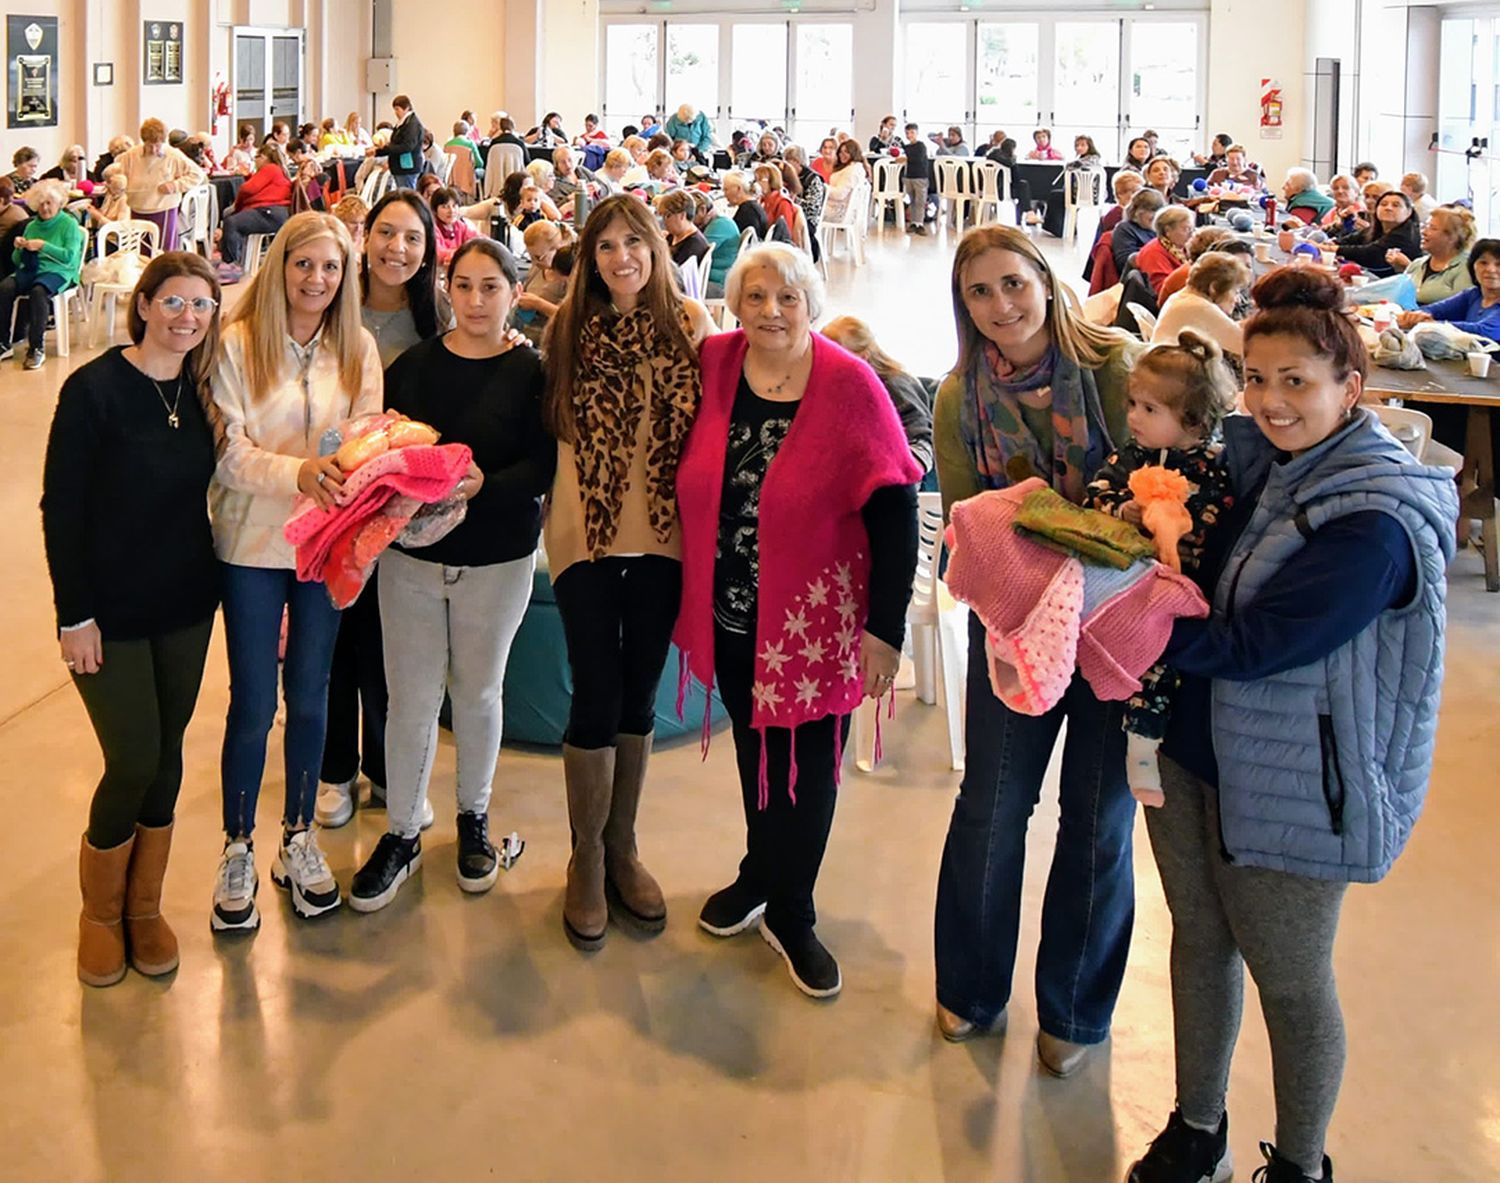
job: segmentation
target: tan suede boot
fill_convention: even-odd
[[[569,814],[574,846],[567,870],[563,921],[569,941],[581,951],[594,951],[602,946],[608,922],[608,909],[605,892],[605,853],[602,835],[609,815],[616,755],[614,748],[580,749],[564,744],[563,752]]]
[[[150,828],[137,824],[134,845],[129,865],[124,916],[130,964],[140,973],[150,976],[166,975],[176,969],[179,963],[178,943],[174,933],[160,913],[162,890],[171,845],[173,826],[170,822],[166,826]]]
[[[120,981],[126,972],[126,952],[122,916],[126,891],[127,874],[134,837],[113,848],[101,850],[92,846],[85,835],[81,841],[80,858],[80,883],[83,905],[79,923],[78,978],[85,984],[98,987],[110,986]]]
[[[604,832],[606,886],[610,903],[615,905],[619,918],[645,932],[661,932],[666,923],[666,906],[660,886],[638,859],[636,839],[636,819],[654,735],[637,736],[621,734],[617,739],[612,801]]]

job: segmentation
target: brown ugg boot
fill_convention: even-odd
[[[126,971],[126,952],[122,916],[126,891],[127,873],[135,837],[115,847],[103,850],[92,847],[85,834],[81,842],[80,857],[80,884],[83,903],[79,927],[78,978],[87,985],[101,987],[113,985],[122,979]]]
[[[605,892],[605,853],[602,835],[609,815],[614,773],[615,749],[580,749],[564,744],[563,752],[569,814],[573,837],[573,850],[567,869],[563,924],[570,942],[581,951],[594,951],[603,945],[608,920],[608,909]]]
[[[133,851],[129,862],[124,919],[130,964],[140,973],[150,976],[166,975],[176,969],[179,963],[178,941],[159,911],[174,826],[169,822],[166,826],[151,828],[137,824]]]
[[[609,902],[615,906],[619,918],[639,929],[650,933],[660,932],[666,924],[666,906],[660,886],[638,859],[636,839],[636,819],[654,735],[637,736],[621,734],[617,739],[611,806],[604,831],[606,882]]]

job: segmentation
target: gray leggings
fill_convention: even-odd
[[[1345,1056],[1345,1033],[1334,980],[1332,950],[1346,884],[1227,863],[1221,855],[1216,791],[1167,758],[1160,759],[1165,806],[1143,811],[1173,924],[1171,970],[1178,1105],[1188,1123],[1213,1129],[1224,1112],[1230,1065],[1243,1013],[1243,965],[1248,967],[1257,987],[1271,1043],[1278,1152],[1310,1175],[1322,1168],[1325,1137],[1339,1091]]]

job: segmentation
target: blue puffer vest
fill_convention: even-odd
[[[1387,873],[1409,837],[1425,798],[1431,768],[1442,674],[1447,561],[1452,557],[1457,498],[1451,469],[1423,467],[1382,427],[1373,412],[1362,409],[1350,424],[1311,451],[1279,464],[1251,419],[1237,416],[1225,424],[1236,488],[1247,489],[1265,472],[1264,490],[1220,577],[1214,604],[1215,619],[1227,619],[1255,598],[1312,533],[1331,520],[1368,509],[1388,513],[1402,523],[1413,544],[1418,588],[1410,604],[1384,612],[1350,642],[1317,662],[1252,682],[1213,682],[1213,740],[1219,767],[1222,840],[1236,863],[1331,880],[1375,883]]]

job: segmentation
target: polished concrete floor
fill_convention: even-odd
[[[0,911],[0,1178],[20,1180],[712,1180],[1089,1182],[1117,1179],[1163,1121],[1173,1101],[1166,914],[1143,832],[1137,845],[1138,913],[1133,955],[1111,1040],[1076,1079],[1060,1082],[1037,1072],[1030,973],[1055,808],[1050,787],[1033,827],[1024,932],[1009,1034],[963,1046],[947,1046],[933,1032],[931,918],[936,869],[957,779],[947,768],[941,714],[904,695],[876,774],[848,773],[819,893],[821,932],[844,966],[843,996],[817,1004],[794,991],[778,959],[755,934],[715,942],[693,925],[702,898],[732,877],[743,834],[729,741],[717,736],[705,764],[693,743],[658,755],[642,812],[642,851],[668,891],[672,922],[654,941],[613,933],[602,953],[584,958],[564,942],[559,921],[567,836],[559,761],[549,755],[505,751],[497,779],[494,827],[526,836],[528,852],[487,897],[465,898],[453,882],[452,749],[446,742],[433,787],[438,816],[418,878],[387,911],[299,923],[266,875],[281,784],[268,784],[262,814],[263,929],[252,938],[212,939],[207,916],[219,843],[217,761],[227,694],[222,644],[216,643],[186,755],[186,780],[165,904],[182,940],[182,968],[170,978],[90,991],[73,978],[77,841],[100,762],[84,715],[58,661],[36,509],[44,442],[55,393],[68,368],[94,355],[83,348],[33,374],[0,367],[0,517],[4,532],[0,585],[9,655],[0,689],[0,798],[7,812]],[[1347,1077],[1330,1144],[1340,1181],[1450,1183],[1500,1179],[1500,895],[1493,870],[1500,819],[1500,597],[1484,594],[1477,557],[1464,553],[1453,566],[1448,679],[1431,801],[1408,852],[1385,884],[1350,892],[1337,956],[1351,1044]],[[834,263],[831,310],[865,314],[889,350],[920,372],[940,372],[954,353],[946,276],[951,242],[890,235],[860,271]],[[1231,1092],[1232,1143],[1245,1181],[1273,1127],[1269,1056],[1252,993]],[[384,814],[368,811],[323,839],[343,883],[377,840]],[[1076,253],[1053,252],[1076,275]]]

